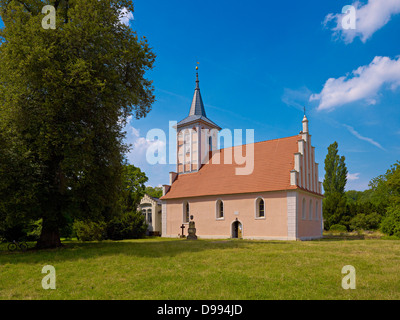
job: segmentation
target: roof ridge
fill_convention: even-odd
[[[295,135],[293,136],[292,136],[280,138],[273,139],[269,140],[265,140],[251,143],[247,144],[237,145],[239,146],[233,146],[216,150],[217,151],[219,151],[227,149],[239,147],[253,144],[257,144],[261,143],[270,142],[278,140],[288,139],[291,138],[297,137],[300,135]]]

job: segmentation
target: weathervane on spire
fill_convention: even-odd
[[[197,66],[196,67],[196,89],[199,89],[199,84],[198,71],[199,67]],[[201,64],[198,62],[197,62],[197,65]]]
[[[303,105],[304,109],[304,116],[306,116],[306,107],[304,106]]]

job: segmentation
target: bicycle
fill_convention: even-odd
[[[28,245],[24,242],[18,242],[14,240],[8,246],[8,250],[10,251],[14,251],[18,248],[22,251],[26,251],[28,249]]]

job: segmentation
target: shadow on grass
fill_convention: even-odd
[[[63,242],[63,247],[55,249],[36,250],[31,243],[29,250],[23,252],[19,251],[9,252],[4,244],[0,247],[0,265],[6,263],[16,264],[19,263],[40,263],[44,261],[70,261],[82,259],[88,259],[101,256],[113,256],[122,255],[142,257],[160,258],[165,257],[175,257],[186,252],[197,252],[207,250],[214,250],[237,249],[245,248],[249,242],[237,240],[216,241],[203,240],[191,241],[183,239],[147,239],[135,240],[115,241],[87,242],[69,241]]]
[[[197,252],[209,250],[224,250],[233,249],[232,254],[236,254],[234,250],[250,249],[254,245],[278,245],[292,247],[297,246],[295,241],[242,240],[233,239],[213,240],[209,240],[201,239],[194,241],[182,239],[148,238],[148,239],[116,241],[89,242],[69,241],[63,242],[63,247],[57,249],[37,250],[34,247],[34,243],[30,243],[30,248],[25,252],[18,251],[14,252],[8,252],[6,243],[0,246],[0,265],[6,263],[16,264],[19,263],[41,263],[51,261],[57,262],[64,261],[72,261],[82,259],[88,259],[103,256],[116,256],[121,255],[152,258],[175,257],[187,252]],[[336,235],[328,234],[322,238],[313,240],[306,242],[330,242],[354,240],[379,239],[367,235],[341,234]]]

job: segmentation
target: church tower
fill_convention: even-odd
[[[196,72],[196,85],[190,110],[188,116],[177,124],[177,173],[180,174],[195,172],[200,170],[202,164],[206,163],[209,158],[210,151],[216,150],[217,146],[218,132],[222,129],[208,118],[207,118],[200,90],[199,83],[198,72]]]

